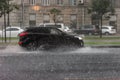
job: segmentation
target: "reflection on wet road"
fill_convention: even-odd
[[[120,80],[120,48],[93,48],[87,47],[70,51],[59,51],[61,50],[53,51],[26,51],[22,49],[21,49],[17,46],[8,46],[6,49],[2,50],[1,49],[0,58],[0,80]]]

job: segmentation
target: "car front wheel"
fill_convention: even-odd
[[[109,35],[109,32],[105,32],[105,35]]]
[[[80,42],[80,47],[84,47],[84,43],[82,39]]]

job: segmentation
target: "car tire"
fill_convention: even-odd
[[[81,40],[77,43],[73,43],[75,44],[72,46],[79,48],[84,47],[84,43],[83,40]]]
[[[37,49],[37,43],[35,42],[31,42],[26,46],[27,50],[33,51]]]
[[[38,43],[38,48],[41,50],[49,49],[50,48],[48,43],[49,39],[41,39]]]
[[[105,35],[109,35],[109,32],[105,32]]]
[[[81,39],[80,46],[83,47],[84,47],[84,43]]]
[[[87,34],[91,36],[92,34],[93,33],[89,33]]]

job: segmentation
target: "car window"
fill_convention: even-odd
[[[83,27],[82,25],[80,29],[87,30],[91,30],[95,29],[95,27],[91,25],[84,25]]]
[[[94,27],[88,25],[83,27],[86,29],[90,29]]]
[[[46,27],[54,27],[61,28],[61,25],[46,25]]]
[[[36,28],[32,29],[32,28],[27,30],[27,32],[38,33],[50,33],[50,31],[46,28],[42,28],[44,27],[40,28]]]
[[[6,29],[6,31],[18,31],[20,29],[14,28],[10,28]]]
[[[106,27],[102,27],[102,29],[109,29]]]
[[[6,30],[6,31],[10,31],[12,29],[9,28],[7,29]]]
[[[50,34],[62,35],[60,34],[62,34],[59,30],[55,29],[50,29]]]
[[[115,27],[111,28],[114,29],[115,29]]]
[[[40,25],[40,27],[44,27],[44,25]]]

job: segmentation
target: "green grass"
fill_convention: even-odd
[[[85,36],[85,39],[90,40],[94,40],[92,39],[97,40],[115,40],[120,39],[120,37],[116,36],[118,37],[114,36],[104,36],[101,38],[98,36]]]
[[[101,39],[100,36],[85,36],[84,41],[85,39],[85,45],[91,45],[89,46],[96,45],[111,45],[116,46],[114,45],[118,46],[119,45],[120,47],[120,37],[118,36],[103,36]]]
[[[85,45],[91,45],[89,46],[96,45],[111,45],[116,46],[114,45],[119,46],[120,46],[120,42],[85,42]]]

